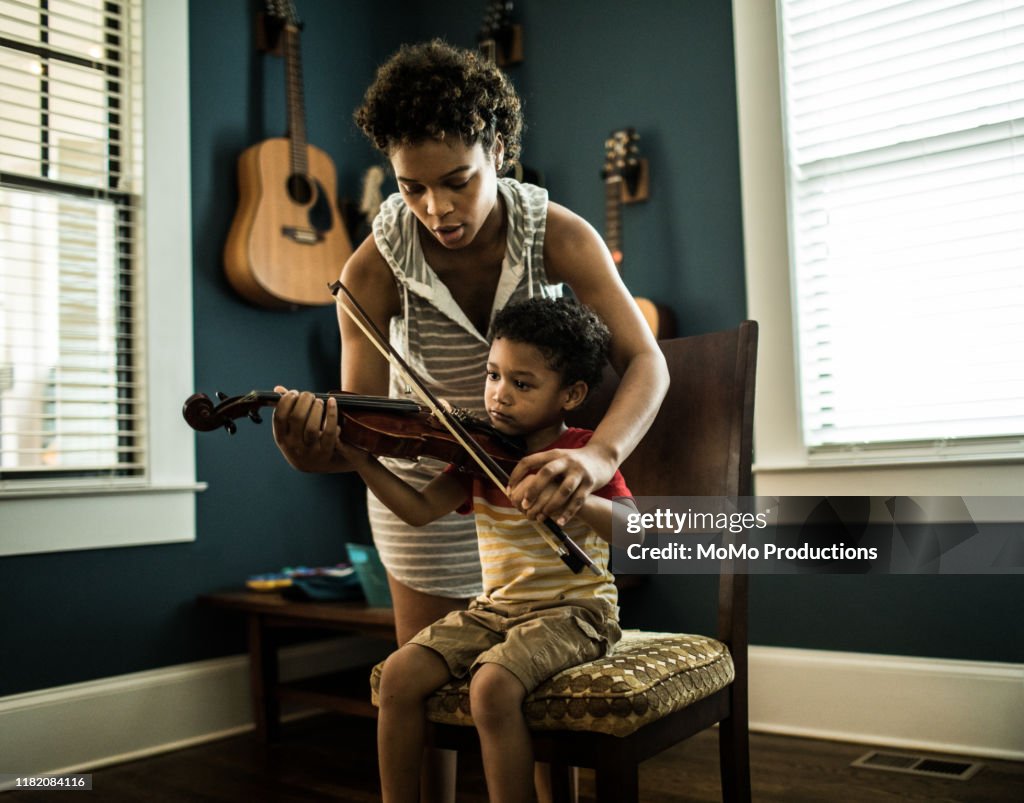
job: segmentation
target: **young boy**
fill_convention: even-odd
[[[426,698],[450,679],[471,673],[470,700],[473,719],[478,729],[488,790],[492,801],[530,800],[533,796],[533,752],[522,709],[523,699],[550,675],[606,654],[620,637],[616,590],[608,566],[608,544],[612,542],[613,497],[630,495],[620,474],[586,501],[575,518],[564,525],[565,532],[601,567],[602,575],[571,573],[533,527],[492,482],[448,469],[418,491],[368,455],[347,445],[339,446],[377,497],[410,525],[419,526],[451,511],[475,512],[485,591],[464,611],[456,611],[423,630],[387,659],[382,670],[379,693],[378,746],[383,797],[385,801],[418,801],[419,768],[424,744]],[[537,298],[507,306],[495,317],[483,399],[492,425],[501,432],[524,438],[527,451],[577,448],[588,442],[591,432],[565,426],[564,415],[579,406],[600,379],[611,336],[595,313],[572,300]]]

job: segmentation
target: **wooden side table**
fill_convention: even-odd
[[[281,702],[290,701],[358,716],[376,717],[376,710],[369,701],[368,668],[357,668],[286,683],[280,682],[278,652],[282,630],[297,629],[370,636],[394,642],[394,616],[391,608],[371,608],[364,602],[316,602],[292,601],[275,592],[231,591],[199,596],[199,604],[245,614],[247,619],[251,695],[256,732],[263,741],[275,740],[279,735]]]

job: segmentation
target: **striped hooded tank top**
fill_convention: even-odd
[[[401,302],[401,314],[390,320],[389,341],[437,396],[481,416],[485,414],[483,403],[485,368],[490,344],[490,325],[496,312],[510,303],[535,296],[560,297],[563,286],[549,284],[544,268],[543,251],[548,199],[546,189],[500,177],[497,188],[507,214],[507,245],[486,333],[480,333],[456,303],[448,289],[425,260],[418,234],[418,221],[397,193],[386,199],[372,225],[376,245],[395,277]],[[482,592],[481,571],[474,517],[452,513],[421,528],[410,528],[368,492],[368,508],[374,543],[386,568],[395,579],[420,592],[451,598],[471,598]],[[422,487],[445,468],[443,464],[426,457],[418,461],[384,460],[393,471],[415,487]],[[392,371],[389,394],[396,398],[416,398]]]

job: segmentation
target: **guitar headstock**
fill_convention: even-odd
[[[289,0],[264,0],[263,9],[255,15],[255,42],[257,50],[277,56],[283,56],[285,53],[283,33],[287,30],[294,32],[301,29],[302,24],[298,17],[294,4]]]
[[[622,188],[622,202],[629,203],[647,199],[647,160],[639,157],[639,135],[633,126],[613,131],[605,142],[605,160],[601,175],[607,184],[618,183]]]
[[[292,0],[265,0],[265,13],[268,18],[278,22],[278,24],[300,28],[302,27],[302,23],[299,17],[295,6]]]
[[[504,67],[522,61],[522,26],[514,24],[512,20],[513,0],[492,0],[487,5],[477,37],[478,47],[488,62]]]
[[[362,181],[362,191],[359,209],[366,219],[371,222],[376,216],[382,204],[383,200],[381,188],[385,178],[385,170],[381,167],[373,164],[364,173]]]
[[[630,127],[613,131],[605,142],[605,163],[602,172],[602,176],[606,181],[625,179],[629,170],[637,165],[639,160],[638,154],[639,150],[638,142],[639,138],[635,128]]]

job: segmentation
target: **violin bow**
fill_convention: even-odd
[[[506,472],[478,445],[461,424],[440,402],[384,336],[380,330],[348,288],[340,280],[328,285],[338,304],[403,379],[480,467],[487,477],[504,493],[508,485],[509,478]],[[539,534],[573,573],[579,573],[585,566],[600,577],[601,571],[589,556],[549,517],[542,522],[530,520]],[[339,295],[339,291],[344,294],[344,300]]]

